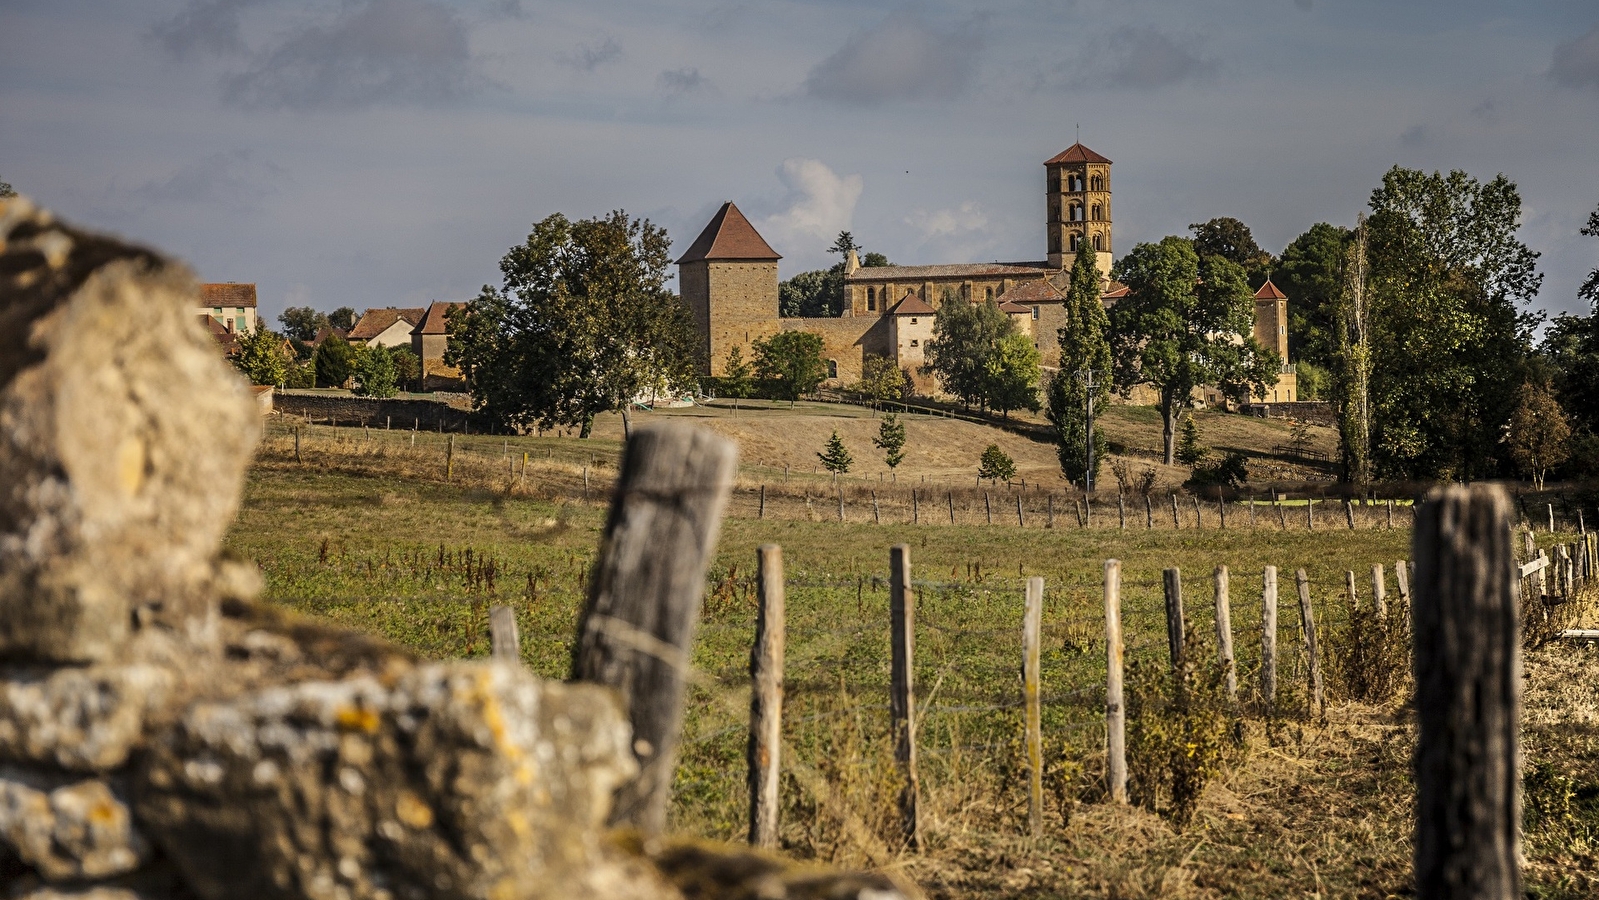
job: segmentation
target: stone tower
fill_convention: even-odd
[[[1047,230],[1048,263],[1055,268],[1069,267],[1080,242],[1086,241],[1096,250],[1099,273],[1108,277],[1112,260],[1112,229],[1110,173],[1111,161],[1078,142],[1046,162]]]
[[[1287,332],[1288,319],[1287,306],[1288,299],[1269,278],[1254,295],[1255,309],[1254,337],[1261,345],[1277,352],[1283,363],[1287,363],[1289,343]]]
[[[679,267],[679,291],[696,319],[702,374],[722,375],[729,349],[772,332],[779,318],[777,261],[781,258],[764,240],[732,202],[726,202],[677,263]],[[747,364],[752,357],[748,346],[741,351]]]

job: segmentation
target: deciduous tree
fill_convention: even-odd
[[[304,342],[312,341],[321,328],[328,326],[329,322],[327,315],[310,307],[290,307],[278,316],[278,320],[285,330],[285,334],[292,339]]]
[[[393,397],[397,392],[397,372],[393,357],[387,348],[380,346],[355,347],[353,371],[358,383],[354,392],[359,395],[380,398]]]
[[[1346,256],[1352,237],[1351,229],[1326,223],[1317,223],[1296,238],[1284,249],[1271,277],[1277,285],[1289,298],[1289,355],[1298,363],[1308,362],[1321,369],[1335,369],[1339,355],[1338,304],[1342,290]],[[1301,397],[1306,378],[1301,375]]]
[[[769,338],[753,341],[757,377],[775,382],[780,399],[789,399],[792,405],[802,395],[813,392],[827,376],[826,365],[821,355],[824,344],[820,334],[801,331],[784,331]]]
[[[1002,338],[1014,332],[1014,324],[992,300],[973,306],[950,292],[943,297],[934,320],[933,338],[927,342],[925,371],[936,374],[944,390],[958,398],[968,406],[988,407],[990,380],[990,358]]]
[[[1256,287],[1263,282],[1273,262],[1271,255],[1258,246],[1248,226],[1240,220],[1230,217],[1216,217],[1205,222],[1190,225],[1196,254],[1202,259],[1211,256],[1220,256],[1238,265],[1244,269],[1251,285]]]
[[[853,390],[871,397],[875,404],[880,405],[884,402],[902,400],[908,392],[910,387],[909,378],[892,358],[875,354],[869,354],[864,358],[862,379],[851,386]]]
[[[1571,430],[1562,409],[1546,388],[1529,382],[1522,387],[1517,406],[1511,417],[1505,437],[1512,458],[1519,470],[1533,481],[1535,490],[1542,490],[1547,473],[1566,461]]]
[[[1028,335],[1013,331],[997,340],[987,357],[984,393],[987,406],[1000,411],[1005,418],[1012,409],[1025,409],[1036,412],[1039,408],[1038,385],[1041,376],[1039,351]]]
[[[255,385],[278,385],[284,383],[287,369],[287,360],[284,353],[282,336],[268,330],[258,321],[254,330],[242,332],[238,335],[239,352],[234,361],[237,368]]]
[[[353,328],[357,320],[356,314],[353,308],[346,306],[337,309],[327,316],[327,322],[331,327],[341,329],[347,333]]]
[[[723,393],[734,400],[735,412],[737,409],[739,400],[749,397],[753,390],[753,369],[743,360],[741,346],[734,344],[729,350],[724,368],[724,375],[721,383]]]

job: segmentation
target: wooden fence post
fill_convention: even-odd
[[[873,508],[874,524],[880,524],[880,511],[878,497],[874,489],[871,493]]]
[[[917,490],[914,487],[911,492],[912,505],[913,509],[913,524],[919,524],[919,502],[917,494]]]
[[[1313,507],[1315,500],[1307,495],[1307,531],[1314,531]]]
[[[1217,635],[1219,656],[1226,671],[1226,687],[1229,703],[1236,705],[1237,699],[1237,679],[1230,619],[1229,574],[1227,566],[1218,564],[1214,572],[1215,623]]]
[[[992,511],[989,492],[985,491],[984,494],[986,520],[986,524],[992,525]]]
[[[1152,500],[1149,494],[1145,493],[1144,497],[1146,509],[1146,531],[1153,528]]]
[[[1548,566],[1546,565],[1539,569],[1536,578],[1536,589],[1538,598],[1547,598],[1550,594],[1548,587]],[[1547,558],[1546,550],[1538,549],[1535,559],[1544,560]]]
[[[1052,492],[1046,495],[1046,528],[1050,529],[1054,529],[1053,496]]]
[[[1392,499],[1387,501],[1387,530],[1393,530],[1393,521],[1394,503]]]
[[[1107,720],[1107,770],[1109,793],[1113,803],[1125,806],[1128,802],[1125,745],[1125,721],[1126,713],[1123,696],[1123,674],[1124,654],[1120,610],[1120,587],[1121,565],[1119,560],[1111,559],[1104,562],[1104,591],[1106,626],[1107,670],[1106,716]]]
[[[1180,526],[1178,512],[1178,502],[1174,491],[1170,495],[1173,526],[1177,530]]]
[[[1226,502],[1224,497],[1218,496],[1218,514],[1221,529],[1226,529]]]
[[[1348,528],[1350,530],[1355,530],[1354,507],[1351,501],[1345,497],[1344,503]]]
[[[1305,569],[1296,569],[1296,579],[1305,647],[1309,660],[1309,675],[1313,716],[1325,717],[1326,708],[1317,636],[1310,593],[1309,581]]]
[[[1384,566],[1380,563],[1372,565],[1372,594],[1374,607],[1378,620],[1385,620],[1387,615],[1385,572]]]
[[[766,487],[764,483],[760,486],[759,497],[759,505],[758,518],[764,519],[764,515],[766,503]]]
[[[449,482],[453,475],[454,434],[451,434],[448,439],[446,455],[446,481]]]
[[[1281,504],[1280,499],[1274,496],[1273,503],[1276,507],[1279,515],[1280,526],[1280,530],[1286,531],[1286,508]]]
[[[1126,517],[1124,499],[1122,494],[1118,492],[1117,498],[1119,530],[1125,530],[1126,526]]]
[[[1555,531],[1555,521],[1552,503],[1547,504],[1548,514],[1548,530],[1552,535]]]
[[[1026,581],[1023,636],[1024,726],[1029,772],[1029,829],[1032,837],[1039,838],[1042,828],[1042,763],[1040,656],[1041,621],[1044,581],[1042,577],[1031,577]]]
[[[1023,514],[1023,507],[1021,494],[1019,493],[1015,495],[1016,499],[1016,511],[1019,526],[1025,526]]]
[[[495,605],[490,610],[491,659],[521,665],[521,655],[518,628],[513,608],[505,605]]]
[[[948,512],[951,526],[956,523],[954,507],[953,508],[952,492],[947,491],[946,496],[948,507]]]
[[[1085,527],[1092,527],[1092,514],[1091,499],[1088,493],[1085,491],[1082,502],[1083,506],[1084,522]]]
[[[297,464],[302,463],[301,454],[301,449],[300,430],[299,426],[295,426],[293,430],[294,438],[294,445],[295,459]]]
[[[588,467],[584,466],[582,470],[583,496],[583,500],[586,504],[590,498],[590,491]]]
[[[782,553],[780,546],[769,544],[757,548],[758,606],[755,639],[752,650],[750,671],[752,686],[749,738],[747,756],[750,799],[748,841],[753,846],[771,849],[777,846],[781,780],[780,753],[786,631],[785,618],[785,587]]]
[[[1475,485],[1434,489],[1417,513],[1412,545],[1416,571],[1415,618],[1417,633],[1433,637],[1413,643],[1418,734],[1415,758],[1417,792],[1414,874],[1417,900],[1511,900],[1523,895],[1519,866],[1521,810],[1518,750],[1521,696],[1520,617],[1516,599],[1510,501],[1500,487]]]
[[[1346,570],[1346,587],[1349,604],[1352,612],[1358,610],[1358,595],[1356,587],[1355,573],[1351,570]]]
[[[1270,717],[1275,715],[1275,702],[1277,675],[1277,608],[1278,604],[1277,571],[1276,566],[1265,566],[1263,572],[1262,613],[1262,646],[1260,684],[1260,692],[1265,714]]]
[[[1163,581],[1170,661],[1173,670],[1179,669],[1182,663],[1185,629],[1181,591],[1180,568],[1170,567],[1163,570]]]
[[[1202,516],[1200,503],[1198,495],[1196,493],[1192,498],[1195,511],[1195,529],[1202,529]]]
[[[913,674],[914,634],[914,603],[911,593],[911,577],[908,545],[900,544],[891,548],[890,600],[891,606],[891,715],[895,758],[904,781],[899,799],[902,832],[910,848],[917,848],[919,840],[918,780],[916,763],[915,712]]]
[[[632,827],[652,836],[664,829],[683,712],[683,694],[689,672],[689,651],[704,595],[706,570],[714,549],[736,469],[736,444],[710,431],[672,423],[637,427],[628,440],[601,543],[604,552],[595,565],[574,648],[572,679],[615,687],[624,698],[640,769],[639,776],[616,790],[609,824]]]

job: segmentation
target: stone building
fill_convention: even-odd
[[[459,370],[443,363],[449,335],[447,316],[449,310],[468,306],[463,302],[445,302],[435,301],[430,304],[422,320],[411,332],[410,339],[412,350],[420,359],[423,390],[460,390],[465,388],[465,380]]]
[[[232,334],[248,333],[255,330],[257,323],[257,289],[255,283],[201,283],[197,314],[211,318],[222,330]]]

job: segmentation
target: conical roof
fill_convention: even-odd
[[[1097,163],[1110,164],[1112,161],[1078,142],[1070,147],[1043,163],[1049,165],[1068,163]]]
[[[678,264],[703,260],[777,260],[781,258],[764,240],[738,208],[731,202],[726,202],[719,210],[683,256],[677,260]]]
[[[1255,294],[1254,298],[1258,300],[1287,300],[1287,296],[1280,291],[1269,278]]]

